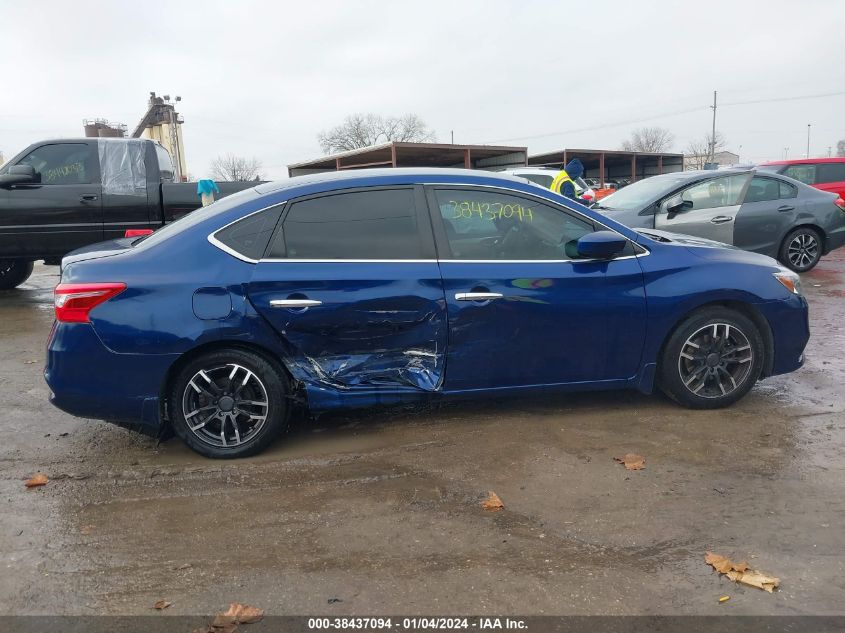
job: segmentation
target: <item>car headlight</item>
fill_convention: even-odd
[[[783,269],[781,271],[773,273],[774,277],[790,292],[797,295],[801,295],[801,283],[799,275],[791,271]]]

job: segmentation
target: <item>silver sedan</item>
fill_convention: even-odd
[[[805,272],[813,268],[824,254],[845,245],[845,201],[836,194],[822,191],[785,176],[748,169],[718,171],[690,171],[654,176],[632,184],[601,200],[594,208],[633,228],[656,229],[710,239],[771,256],[796,272]]]

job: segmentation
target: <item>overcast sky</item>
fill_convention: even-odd
[[[82,118],[104,118],[134,127],[146,109],[149,91],[180,96],[188,170],[195,177],[207,176],[211,159],[228,152],[260,159],[267,178],[286,178],[286,165],[321,155],[316,135],[355,112],[389,115],[417,112],[435,131],[439,141],[448,142],[453,129],[456,143],[528,145],[529,154],[567,147],[616,149],[635,126],[660,125],[674,132],[676,152],[710,130],[712,91],[720,92],[716,126],[743,160],[759,161],[806,154],[807,123],[812,124],[810,154],[823,155],[845,135],[845,0],[631,2],[504,0],[293,2],[121,2],[0,0],[0,79],[0,149],[7,158],[41,138],[83,136]]]

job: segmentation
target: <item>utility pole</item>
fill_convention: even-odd
[[[714,162],[715,156],[715,148],[716,140],[715,136],[716,130],[716,119],[717,97],[717,93],[714,89],[713,100],[713,104],[711,107],[713,111],[711,139],[710,160],[709,162]]]
[[[809,159],[810,155],[810,132],[811,124],[807,123],[807,147],[806,158]]]
[[[451,131],[451,144],[454,144],[454,131]]]
[[[828,148],[828,157],[830,158],[832,155],[832,148],[830,145]]]
[[[789,148],[787,147],[785,147],[784,150],[784,154],[783,158],[787,160]]]

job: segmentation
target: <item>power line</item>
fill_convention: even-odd
[[[553,136],[600,130],[608,128],[618,127],[697,112],[712,108],[712,106],[703,106],[684,110],[674,111],[646,117],[592,126],[525,136],[514,137],[506,139],[501,139],[487,142],[491,144],[503,143],[524,140],[531,140]],[[763,103],[820,98],[845,95],[845,91],[788,97],[781,97],[724,103],[720,103],[721,107]]]

